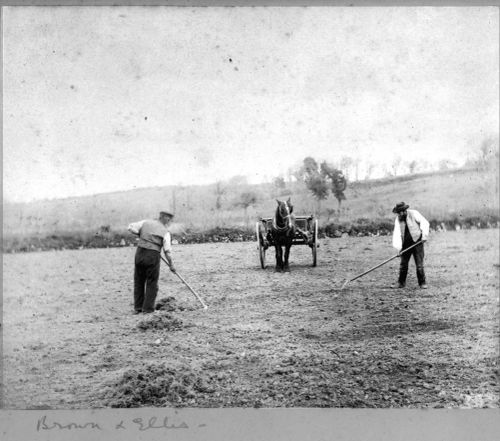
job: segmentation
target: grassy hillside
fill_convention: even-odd
[[[378,217],[390,216],[390,209],[399,201],[404,201],[420,211],[429,219],[447,219],[456,215],[461,215],[465,217],[488,214],[498,214],[499,208],[499,189],[498,174],[490,170],[486,171],[466,170],[457,170],[445,172],[424,174],[370,182],[362,182],[353,185],[348,193],[349,202],[348,207],[349,217],[356,218],[364,216],[369,217],[380,216]]]
[[[496,171],[486,170],[456,170],[404,176],[394,178],[353,182],[349,184],[341,211],[337,212],[338,202],[330,195],[318,208],[318,203],[302,184],[297,182],[288,183],[286,189],[279,190],[271,184],[251,185],[225,185],[220,210],[216,209],[216,185],[205,186],[147,188],[83,197],[41,201],[23,204],[4,204],[3,219],[4,237],[98,231],[103,226],[109,226],[112,231],[123,231],[130,222],[150,217],[156,217],[161,208],[176,210],[174,230],[190,229],[201,230],[217,227],[252,227],[259,216],[272,217],[276,205],[275,198],[291,198],[297,214],[317,214],[320,207],[320,222],[324,225],[328,221],[347,222],[361,218],[376,219],[392,219],[391,209],[396,202],[404,201],[420,211],[429,219],[444,220],[461,216],[468,217],[476,215],[498,215],[499,209],[498,175]],[[248,208],[246,215],[244,209],[236,204],[241,198],[241,194],[248,191],[255,192],[258,196],[256,205]]]

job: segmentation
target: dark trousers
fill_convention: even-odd
[[[412,255],[414,258],[416,269],[417,277],[419,285],[426,284],[424,266],[424,244],[422,243],[409,250],[401,255],[399,278],[398,282],[405,286],[409,263]],[[405,242],[402,249],[405,249],[414,244],[416,242],[409,243]]]
[[[160,253],[154,250],[138,247],[136,251],[135,258],[134,285],[134,309],[137,311],[150,312],[154,311],[156,297],[158,290],[158,282],[160,271],[160,266],[161,260]]]

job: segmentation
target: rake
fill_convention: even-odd
[[[208,307],[201,298],[194,290],[184,279],[176,270],[174,273],[186,286],[195,296],[200,302],[205,310],[209,308]],[[160,256],[161,258],[170,269],[170,266],[167,260],[161,255],[161,250],[160,252]],[[147,239],[143,238],[140,239],[153,244],[156,245],[159,245]]]
[[[342,284],[341,290],[343,290],[347,284],[371,272],[387,263],[392,260],[396,258],[401,256],[404,253],[413,248],[423,242],[419,241],[409,247],[390,258],[375,266],[351,279],[346,280],[343,285]]]
[[[195,296],[200,302],[202,305],[204,309],[208,309],[208,307],[201,298],[194,290],[184,279],[176,270],[174,273],[186,286]],[[160,255],[161,259],[168,265],[170,269],[170,266],[168,262],[164,257]]]

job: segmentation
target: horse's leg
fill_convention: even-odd
[[[282,270],[284,269],[283,254],[283,245],[281,245],[280,248],[280,269]]]
[[[286,245],[285,253],[284,270],[288,272],[290,271],[289,268],[289,258],[290,250],[292,246],[294,238],[296,234],[296,227],[294,226],[289,233],[286,239],[285,245]]]
[[[289,272],[289,258],[290,250],[292,245],[290,241],[289,243],[286,244],[284,262],[284,271]]]
[[[282,269],[283,264],[282,261],[282,249],[280,244],[275,244],[276,260],[275,272],[280,272]]]

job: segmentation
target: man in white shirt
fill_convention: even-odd
[[[417,277],[420,288],[427,289],[424,267],[424,243],[427,239],[429,235],[429,223],[417,210],[409,209],[409,205],[405,204],[404,202],[400,202],[394,207],[393,211],[397,216],[395,223],[393,234],[393,246],[400,252],[420,241],[422,242],[401,255],[400,269],[398,282],[395,287],[400,288],[405,287],[409,261],[412,255],[414,257],[416,268]]]
[[[167,228],[174,216],[173,214],[167,211],[161,211],[158,220],[143,220],[138,222],[132,223],[128,226],[128,231],[140,237],[135,256],[134,285],[134,314],[154,312],[155,306],[155,300],[157,295],[161,261],[161,252],[162,248],[171,271],[176,272],[171,255],[171,236]]]

